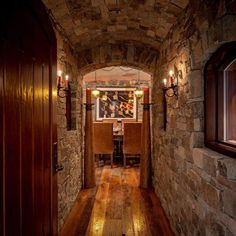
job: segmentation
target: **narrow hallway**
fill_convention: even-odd
[[[139,168],[135,167],[129,168],[124,168],[120,167],[112,169],[108,166],[97,168],[96,172],[97,178],[97,189],[82,190],[77,199],[77,201],[61,233],[62,236],[71,235],[107,235],[105,236],[114,235],[151,235],[173,235],[159,201],[152,189],[144,190],[139,188]]]
[[[0,236],[91,236],[95,235],[108,236],[146,235],[163,236],[236,236],[236,0],[32,0],[10,1],[3,0],[0,9],[0,209]]]

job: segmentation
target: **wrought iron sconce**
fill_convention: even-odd
[[[138,72],[138,85],[135,91],[134,90],[134,95],[139,99],[143,97],[144,93],[144,92],[140,85],[140,69]]]
[[[99,98],[100,94],[100,92],[97,88],[97,78],[96,74],[97,76],[96,71],[95,69],[95,89],[92,90],[92,94],[95,99]]]
[[[178,98],[178,92],[179,80],[181,80],[183,79],[182,70],[178,70],[175,65],[174,68],[174,73],[171,69],[169,72],[169,76],[168,81],[165,77],[163,80],[163,104],[164,122],[164,129],[166,132],[167,118],[167,98],[165,97],[172,97],[176,96],[177,100]]]
[[[183,75],[182,77],[182,72],[181,70],[177,70],[176,66],[175,69],[175,74],[171,69],[169,72],[169,77],[168,81],[165,77],[163,80],[163,92],[167,97],[171,97],[176,96],[178,99],[178,91],[179,79],[181,79],[182,81]]]
[[[62,86],[62,71],[60,70],[58,71],[57,84],[57,96],[61,98],[64,98],[68,96],[69,86],[69,76],[67,75],[65,75],[65,86],[66,87]]]

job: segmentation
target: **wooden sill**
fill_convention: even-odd
[[[224,155],[229,156],[235,158],[236,158],[236,145],[227,143],[225,142],[217,142],[211,141],[213,142],[207,142],[205,143],[206,147],[207,147]]]

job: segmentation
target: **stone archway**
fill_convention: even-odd
[[[152,75],[151,78],[155,73],[156,67],[156,63],[159,56],[159,52],[154,49],[138,43],[134,44],[126,43],[121,44],[108,44],[81,51],[78,54],[78,67],[79,71],[82,76],[89,73],[101,68],[113,66],[124,66],[142,70]]]
[[[103,44],[99,46],[84,50],[78,52],[78,68],[81,74],[83,75],[97,69],[110,66],[127,66],[145,71],[145,72],[153,74],[156,69],[156,64],[159,57],[159,51],[146,45],[135,42],[134,43],[128,42],[117,42],[115,43],[111,43]]]

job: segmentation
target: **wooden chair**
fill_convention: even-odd
[[[116,119],[103,119],[102,121],[105,123],[112,123],[113,124],[113,128],[116,128],[118,125],[118,120]]]
[[[127,119],[125,118],[121,120],[121,125],[123,131],[124,129],[124,123],[132,123],[137,122],[136,119]]]
[[[104,154],[110,155],[111,167],[112,169],[113,165],[113,154],[114,150],[113,137],[113,125],[112,123],[108,123],[94,122],[93,125],[93,143],[94,155],[99,154],[99,155]]]
[[[124,165],[125,168],[126,166],[127,157],[128,158],[132,157],[136,157],[140,158],[141,152],[141,131],[142,123],[140,122],[137,122],[133,123],[124,123],[124,128],[123,147]]]

